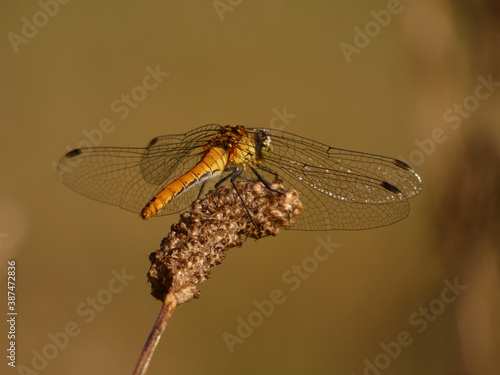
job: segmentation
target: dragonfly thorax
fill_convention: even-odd
[[[207,142],[206,151],[216,148],[224,150],[228,155],[228,166],[244,166],[255,163],[256,147],[255,145],[254,134],[248,131],[245,127],[239,125],[237,126],[225,126],[211,139]]]

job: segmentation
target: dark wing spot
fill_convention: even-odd
[[[409,165],[399,160],[395,159],[393,162],[395,165],[406,170],[411,171],[412,169]]]
[[[393,193],[398,194],[402,194],[400,190],[396,187],[393,185],[385,181],[381,183],[381,186],[387,190]]]
[[[157,137],[155,138],[149,142],[148,146],[147,147],[149,148],[153,146],[158,142],[159,138],[160,137]]]
[[[80,149],[75,149],[71,151],[66,154],[66,158],[72,158],[77,156],[81,154],[82,154],[82,150]]]

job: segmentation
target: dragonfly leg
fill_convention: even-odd
[[[233,172],[229,174],[223,178],[219,181],[217,183],[214,188],[216,188],[229,179],[245,209],[246,212],[251,221],[254,225],[256,229],[260,232],[260,230],[256,223],[254,221],[252,215],[249,210],[247,206],[236,185],[236,179],[244,172],[244,168],[231,167],[233,168],[229,168],[225,170],[227,171],[231,171]]]
[[[225,176],[218,181],[215,185],[214,188],[216,189],[226,181],[229,179],[233,180],[234,179],[238,177],[242,174],[244,170],[240,168],[232,167],[224,169],[224,172],[228,171],[232,171],[226,176]]]
[[[272,188],[268,181],[262,177],[260,173],[254,168],[253,167],[251,168],[253,172],[257,177],[264,185],[266,188],[274,192],[284,196],[285,194],[277,190]],[[270,169],[269,169],[265,167],[259,167],[262,169],[276,176],[277,178],[278,174]]]
[[[201,199],[201,197],[206,185],[206,182],[204,182],[202,183],[197,196],[197,199]]]
[[[232,171],[228,175],[224,177],[216,183],[214,187],[216,189],[223,183],[229,179],[245,209],[249,218],[254,225],[258,232],[261,232],[258,226],[253,219],[252,215],[245,202],[238,189],[237,190],[236,181],[241,175],[245,170],[242,168],[232,167],[225,170],[226,171]],[[264,185],[268,189],[279,194],[286,195],[275,189],[273,189],[269,183],[253,168],[251,169],[257,177]],[[277,174],[269,170],[269,172],[277,176]]]
[[[257,167],[262,170],[267,172],[273,175],[275,181],[279,179],[279,176],[277,172],[268,167],[264,165],[258,164]]]

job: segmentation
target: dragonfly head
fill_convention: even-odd
[[[271,155],[273,150],[272,147],[271,138],[264,129],[260,129],[255,131],[254,135],[255,145],[256,157],[259,159],[263,159],[267,158]]]

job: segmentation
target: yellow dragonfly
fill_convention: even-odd
[[[153,139],[146,148],[97,147],[76,149],[68,153],[58,164],[58,174],[63,182],[76,191],[93,199],[114,205],[140,214],[143,219],[176,213],[185,209],[207,189],[227,183],[233,183],[239,179],[246,181],[261,180],[268,188],[275,179],[283,180],[285,187],[297,190],[304,207],[291,229],[305,230],[366,229],[388,225],[404,219],[409,213],[408,199],[419,193],[422,183],[417,173],[407,164],[396,159],[377,155],[334,148],[297,135],[279,130],[209,124],[183,134],[163,136]]]

